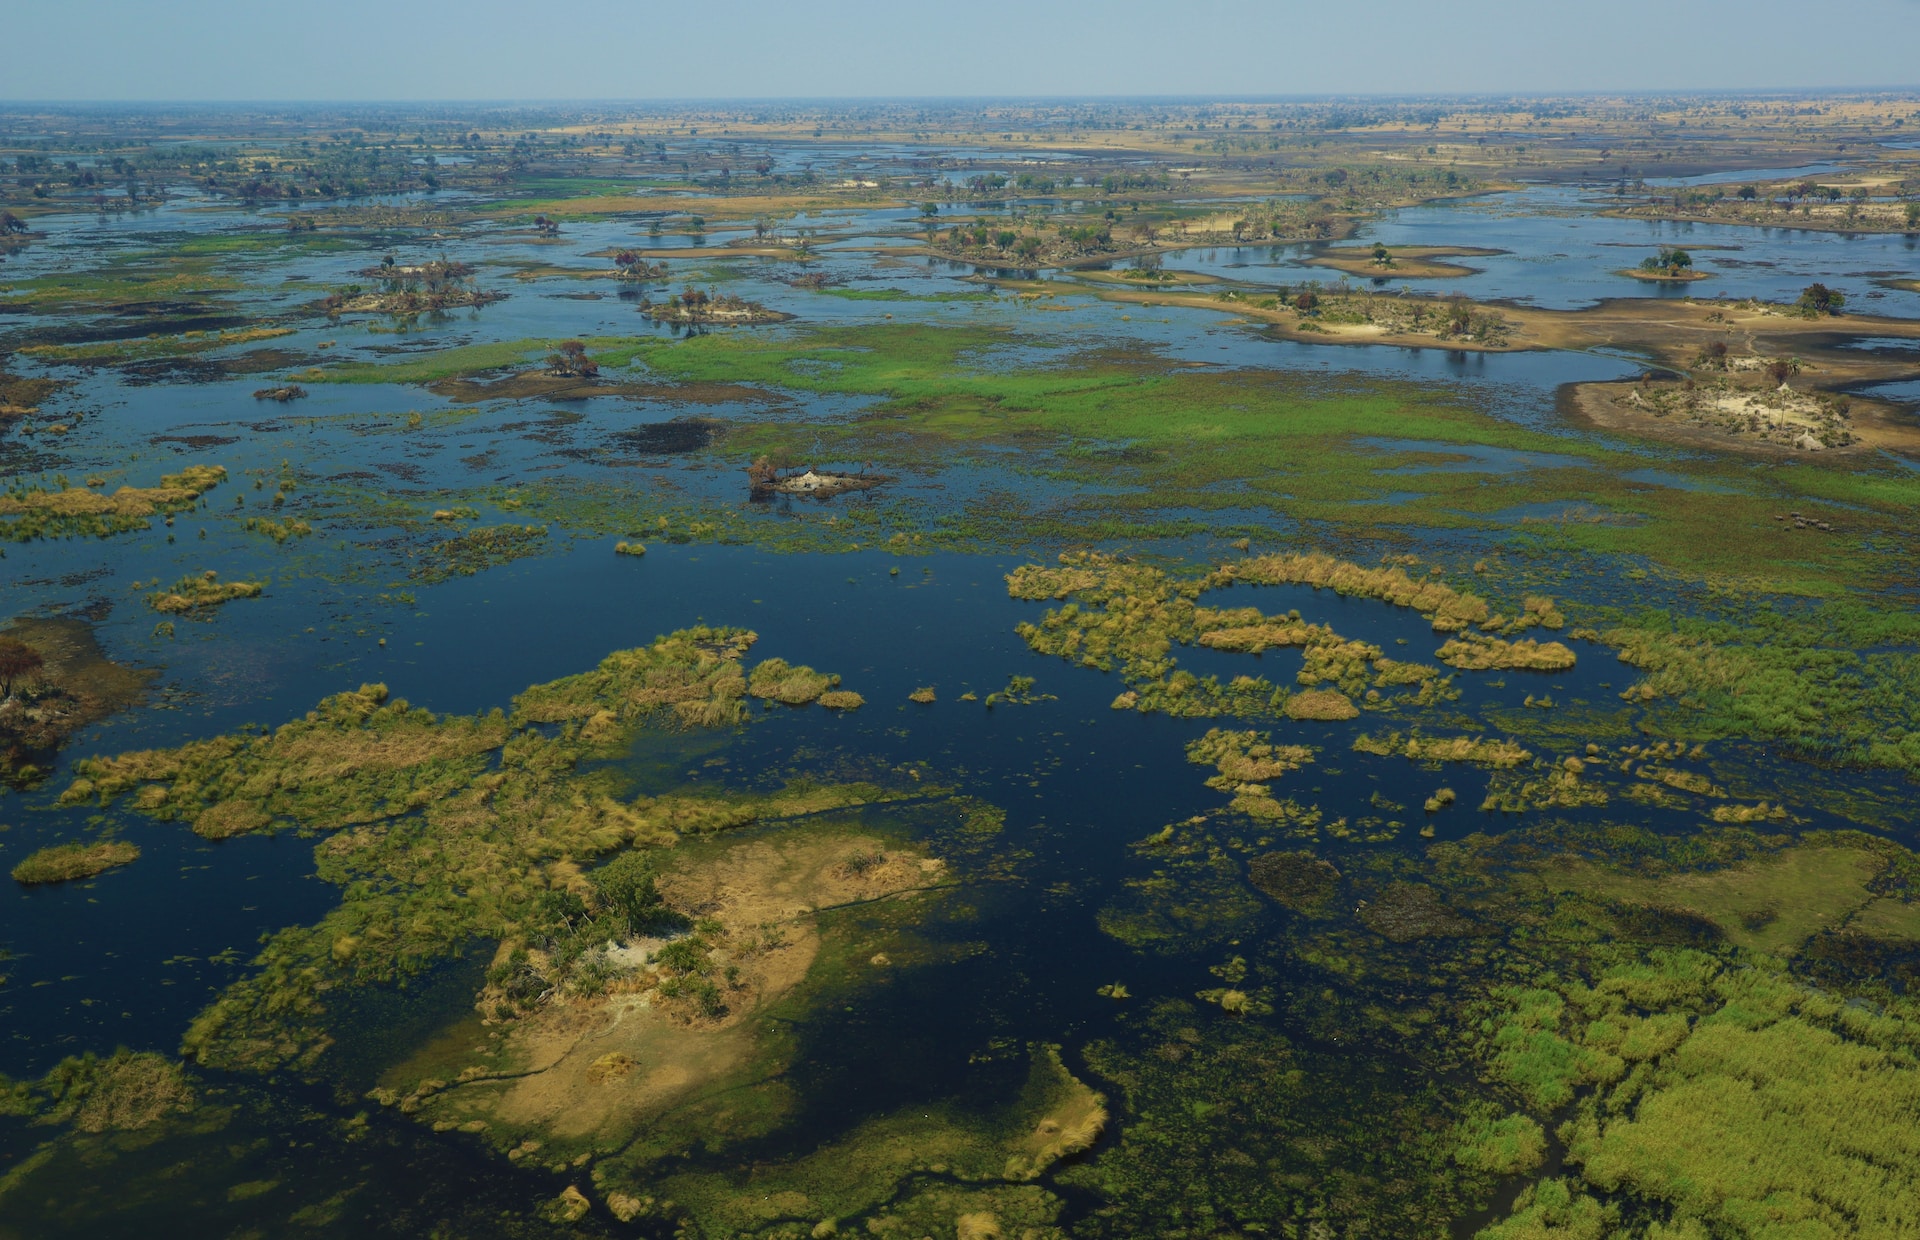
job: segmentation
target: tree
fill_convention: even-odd
[[[1907,229],[1911,231],[1920,226],[1920,201],[1910,201],[1905,204],[1905,222]]]
[[[601,912],[615,921],[625,934],[633,936],[656,936],[684,929],[689,925],[689,919],[667,906],[658,891],[650,860],[645,853],[629,851],[620,855],[590,873],[588,877]]]
[[[1751,185],[1742,185],[1737,192],[1738,197],[1744,200],[1751,201],[1757,197],[1757,190],[1755,186]]]
[[[927,201],[920,204],[920,213],[923,217],[930,218],[937,216],[939,213],[939,205],[931,201]]]
[[[33,678],[41,672],[45,662],[39,652],[16,638],[0,637],[0,700],[11,698],[15,682]]]
[[[1796,303],[1799,310],[1808,317],[1816,317],[1821,314],[1839,314],[1845,303],[1844,293],[1817,282],[1806,287]]]
[[[550,373],[560,376],[588,378],[597,376],[598,365],[587,356],[584,344],[577,340],[569,340],[561,343],[557,351],[548,357],[547,364]]]

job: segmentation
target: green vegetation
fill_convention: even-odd
[[[457,577],[474,575],[486,569],[545,552],[549,544],[545,526],[506,525],[477,527],[430,545],[421,551],[409,574],[417,581],[432,583]]]
[[[112,257],[97,269],[0,281],[0,307],[41,312],[101,310],[147,303],[178,303],[235,293],[245,288],[240,279],[218,272],[214,258],[202,255],[184,255],[166,251]]]
[[[301,372],[296,376],[302,383],[393,383],[426,384],[537,364],[554,350],[560,341],[528,339],[463,345],[421,354],[400,361],[340,363]],[[622,337],[592,337],[578,342],[591,351],[599,367],[626,366],[639,354],[644,342]]]
[[[817,329],[784,337],[711,336],[638,342],[636,357],[657,375],[690,383],[739,382],[876,399],[861,416],[844,422],[756,423],[733,441],[743,455],[766,454],[777,465],[822,457],[932,465],[989,445],[1017,444],[1042,453],[1049,476],[1119,488],[1093,498],[1059,500],[1045,516],[1055,528],[1088,536],[1152,536],[1160,510],[1259,509],[1366,532],[1386,520],[1404,528],[1494,530],[1556,551],[1640,555],[1688,573],[1817,592],[1887,580],[1898,566],[1869,541],[1835,542],[1820,562],[1782,558],[1770,516],[1782,506],[1853,503],[1880,529],[1897,530],[1920,506],[1920,480],[1901,468],[1865,460],[1767,471],[1735,461],[1676,461],[1674,469],[1717,483],[1714,490],[1683,490],[1628,480],[1636,458],[1590,442],[1534,431],[1444,402],[1426,391],[1385,383],[1340,384],[1266,372],[1166,367],[1155,359],[1055,350],[1053,364],[996,365],[998,350],[1048,343],[989,326],[897,325]],[[1445,459],[1451,446],[1512,449],[1545,454],[1536,465],[1486,473],[1405,469]],[[1618,520],[1519,523],[1508,514],[1530,505],[1583,506]],[[1380,447],[1375,439],[1433,441],[1430,452]]]
[[[806,666],[794,667],[775,657],[756,666],[748,681],[748,691],[752,696],[791,706],[805,705],[819,700],[824,693],[838,685],[840,677],[819,673]]]
[[[291,335],[291,329],[258,327],[207,332],[193,331],[172,335],[74,345],[33,345],[20,351],[23,355],[44,363],[117,365],[138,361],[184,356]]]
[[[1645,674],[1622,695],[1646,708],[1646,728],[1655,734],[1694,740],[1744,736],[1782,743],[1802,756],[1823,761],[1920,771],[1920,715],[1915,714],[1920,675],[1920,656],[1906,650],[1920,634],[1910,615],[1838,600],[1807,609],[1754,603],[1734,597],[1701,614],[1647,609],[1622,618],[1624,624],[1603,634],[1622,660]]]
[[[317,926],[286,929],[268,941],[251,976],[232,987],[194,1022],[185,1042],[191,1056],[226,1068],[311,1064],[327,1045],[324,994],[338,986],[397,981],[484,938],[543,943],[530,993],[509,973],[493,980],[508,1007],[554,990],[605,984],[593,951],[618,926],[674,924],[637,862],[625,862],[578,892],[562,859],[608,856],[694,834],[881,799],[886,795],[868,786],[807,787],[762,794],[691,794],[617,799],[612,774],[582,775],[583,760],[623,752],[651,720],[679,726],[725,727],[746,719],[747,680],[738,662],[754,635],[740,630],[693,629],[609,657],[592,672],[533,687],[516,700],[514,713],[442,718],[389,698],[383,685],[329,698],[314,713],[267,733],[225,736],[180,747],[82,761],[63,801],[117,800],[151,817],[190,822],[200,835],[220,839],[282,823],[334,833],[316,851],[322,877],[346,889],[346,901]],[[535,724],[563,724],[550,739]]]
[[[70,843],[43,848],[31,854],[12,868],[11,877],[21,885],[39,885],[94,877],[110,869],[131,863],[141,855],[138,846],[125,841],[102,841],[92,844]]]
[[[1538,1107],[1556,1109],[1590,1086],[1564,1129],[1568,1163],[1580,1172],[1564,1185],[1540,1185],[1510,1221],[1486,1234],[1497,1237],[1540,1234],[1526,1229],[1557,1212],[1605,1219],[1618,1209],[1581,1194],[1582,1188],[1671,1211],[1663,1235],[1766,1236],[1785,1226],[1806,1235],[1889,1234],[1920,1205],[1920,1177],[1913,1172],[1920,1136],[1911,1121],[1920,1075],[1913,1051],[1916,1026],[1909,1014],[1875,1014],[1798,984],[1776,968],[1729,969],[1698,951],[1657,951],[1602,971],[1589,985],[1511,990],[1509,1008],[1492,1036],[1494,1071]]]
[[[1297,1046],[1263,1022],[1207,1016],[1187,1002],[1162,1001],[1120,1038],[1103,1038],[1087,1048],[1087,1061],[1102,1077],[1122,1083],[1127,1111],[1139,1118],[1123,1128],[1116,1146],[1062,1175],[1063,1182],[1097,1194],[1098,1205],[1074,1234],[1113,1238],[1177,1232],[1199,1218],[1209,1228],[1285,1235],[1303,1219],[1317,1220],[1333,1234],[1430,1235],[1467,1210],[1487,1175],[1463,1180],[1446,1172],[1446,1133],[1431,1126],[1432,1115],[1446,1100],[1447,1089],[1371,1063],[1344,1062]]]
[[[1274,584],[1296,582],[1382,597],[1403,606],[1425,608],[1437,627],[1457,626],[1467,617],[1488,618],[1485,601],[1436,582],[1414,583],[1401,568],[1368,570],[1320,556],[1257,557],[1228,564],[1204,576],[1180,580],[1164,570],[1098,553],[1063,553],[1056,569],[1029,563],[1008,576],[1009,593],[1018,599],[1070,599],[1036,624],[1024,622],[1017,630],[1033,649],[1102,671],[1118,670],[1127,686],[1113,707],[1190,717],[1286,715],[1298,719],[1340,720],[1359,714],[1350,698],[1363,697],[1368,709],[1383,710],[1442,702],[1455,692],[1435,667],[1387,658],[1379,647],[1342,638],[1327,627],[1302,623],[1297,612],[1270,618],[1254,608],[1222,610],[1198,606],[1195,600],[1205,591],[1240,581]],[[1170,652],[1176,643],[1253,654],[1275,647],[1301,647],[1304,655],[1294,694],[1262,678],[1241,675],[1222,685],[1217,677],[1200,678],[1178,667]]]
[[[146,1129],[173,1112],[188,1109],[196,1096],[179,1065],[156,1054],[131,1052],[123,1048],[103,1059],[93,1054],[66,1058],[38,1082],[10,1083],[0,1077],[0,1115],[21,1115],[42,1124],[68,1124],[85,1133]]]

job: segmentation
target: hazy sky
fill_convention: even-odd
[[[667,3],[648,0],[123,0],[4,0],[6,53],[0,57],[0,98],[26,100],[406,100],[1039,95],[1291,94],[1629,90],[1920,85],[1920,0],[1318,0],[963,0],[952,5],[898,0],[738,0]]]

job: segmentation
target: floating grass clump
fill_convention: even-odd
[[[1440,647],[1434,656],[1449,666],[1471,671],[1508,670],[1562,671],[1572,668],[1576,661],[1575,653],[1560,642],[1541,643],[1531,639],[1507,641],[1475,635],[1450,640]]]
[[[152,610],[170,614],[185,614],[217,607],[236,599],[258,597],[264,590],[263,583],[243,581],[221,582],[215,570],[207,570],[197,576],[184,577],[165,590],[147,594],[145,601]]]
[[[839,676],[820,673],[807,666],[790,666],[783,659],[774,658],[765,661],[755,667],[748,680],[748,693],[755,697],[792,706],[806,705],[821,700],[823,695],[839,684]]]
[[[1233,791],[1247,784],[1262,784],[1301,768],[1314,759],[1315,751],[1307,745],[1275,745],[1268,734],[1251,731],[1232,731],[1215,728],[1186,746],[1187,760],[1195,764],[1216,766],[1218,774],[1207,780],[1208,786],[1225,791]]]
[[[11,877],[21,885],[39,885],[94,877],[110,869],[131,863],[142,854],[137,845],[122,841],[102,841],[94,844],[71,843],[43,848],[33,853],[12,868]]]
[[[1114,707],[1193,717],[1229,715],[1339,721],[1359,714],[1352,698],[1364,696],[1369,710],[1430,705],[1459,695],[1437,667],[1387,658],[1375,644],[1345,639],[1326,626],[1306,623],[1298,615],[1268,616],[1254,608],[1213,609],[1195,602],[1204,592],[1244,579],[1272,584],[1297,579],[1348,586],[1349,591],[1434,609],[1436,623],[1451,623],[1447,616],[1484,614],[1484,602],[1438,585],[1415,584],[1402,570],[1363,570],[1321,556],[1266,557],[1234,563],[1205,575],[1180,579],[1163,570],[1095,552],[1062,554],[1057,567],[1026,564],[1008,576],[1009,591],[1015,598],[1066,600],[1065,605],[1017,628],[1030,647],[1102,671],[1118,670],[1128,686]],[[1304,663],[1295,680],[1308,691],[1294,695],[1263,678],[1236,676],[1223,685],[1217,677],[1201,678],[1178,667],[1171,649],[1184,644],[1253,655],[1277,647],[1301,648]]]
[[[1226,579],[1263,584],[1301,584],[1330,589],[1342,595],[1372,598],[1419,611],[1434,622],[1437,629],[1456,629],[1488,620],[1490,612],[1484,599],[1432,579],[1417,582],[1400,566],[1369,569],[1320,554],[1276,554],[1252,557],[1223,565],[1217,572]]]
[[[1341,721],[1357,717],[1360,712],[1350,699],[1340,692],[1321,690],[1310,690],[1289,696],[1284,705],[1285,714],[1291,719],[1317,721]]]
[[[430,545],[421,551],[410,574],[414,579],[430,584],[461,576],[471,576],[487,569],[543,552],[548,544],[548,532],[545,526],[503,524],[498,526],[477,527]]]
[[[1048,700],[1057,700],[1057,695],[1035,692],[1036,679],[1032,677],[1013,675],[1003,689],[989,693],[982,704],[989,709],[1001,704],[1018,705],[1029,705]]]
[[[121,487],[110,495],[86,487],[73,487],[64,476],[56,476],[50,485],[15,485],[0,495],[0,538],[22,542],[41,537],[107,536],[150,527],[149,517],[192,510],[203,493],[226,479],[225,467],[198,465],[162,477],[157,488]]]
[[[1399,755],[1421,763],[1462,762],[1494,768],[1511,768],[1532,761],[1532,753],[1514,741],[1481,737],[1435,737],[1416,732],[1408,735],[1389,733],[1378,736],[1363,734],[1353,742],[1353,750],[1382,756]]]
[[[306,537],[313,533],[313,527],[306,521],[298,519],[283,521],[266,518],[248,517],[243,525],[247,531],[259,533],[271,539],[276,545],[283,544],[291,539]]]

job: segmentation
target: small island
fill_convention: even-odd
[[[1686,250],[1663,248],[1659,254],[1642,260],[1638,267],[1620,270],[1617,274],[1643,281],[1657,283],[1687,283],[1709,278],[1709,274],[1695,269],[1692,257]]]
[[[92,844],[71,843],[43,848],[30,855],[12,868],[10,877],[23,886],[41,885],[95,877],[107,870],[128,864],[140,857],[141,851],[137,845],[122,841],[103,841]]]
[[[355,283],[337,291],[319,303],[320,310],[331,317],[349,313],[372,313],[405,316],[463,308],[476,308],[505,299],[506,294],[479,288],[473,284],[474,266],[442,259],[416,265],[400,265],[388,254],[378,266],[361,270],[358,274],[376,282],[377,288],[371,291]]]
[[[762,304],[730,294],[700,290],[690,285],[679,294],[670,296],[665,302],[657,303],[643,300],[639,308],[644,316],[655,322],[686,326],[751,326],[791,321],[795,316],[769,308]]]
[[[1478,268],[1439,260],[1456,257],[1486,257],[1498,255],[1506,251],[1478,247],[1418,246],[1389,247],[1381,242],[1369,247],[1335,247],[1301,260],[1309,265],[1331,268],[1350,275],[1383,278],[1420,279],[1460,278],[1478,273]]]
[[[856,474],[814,469],[808,466],[783,475],[766,457],[760,457],[748,469],[751,498],[758,500],[767,499],[777,495],[799,495],[825,499],[845,492],[870,490],[892,480],[886,476],[861,472]]]

